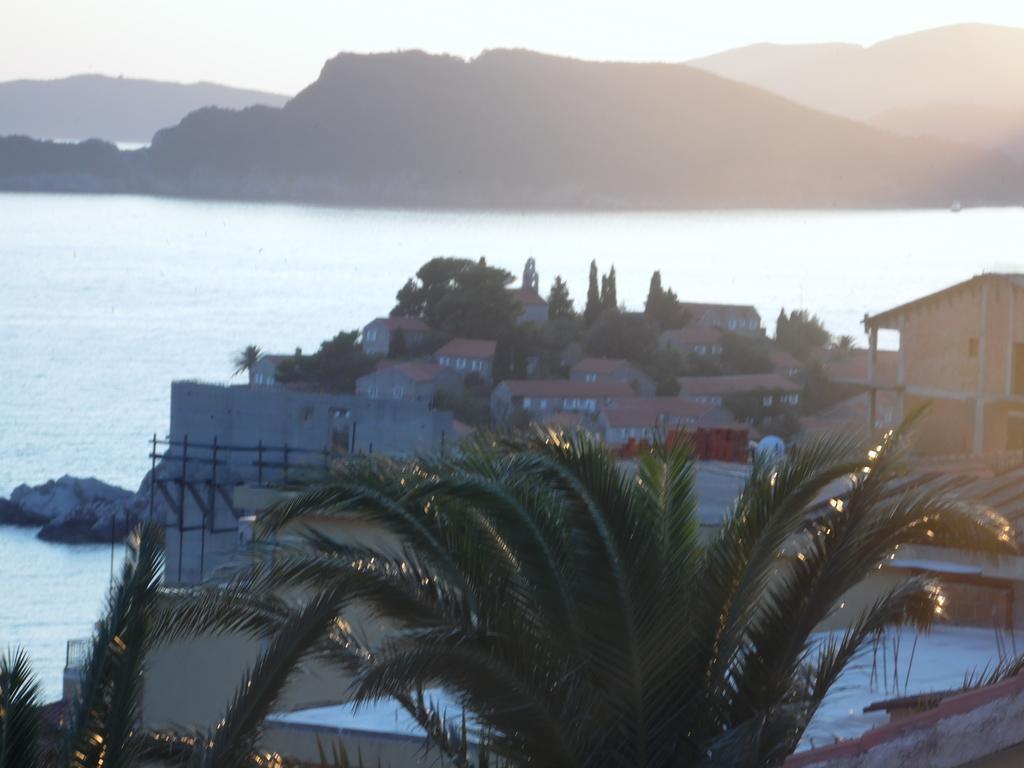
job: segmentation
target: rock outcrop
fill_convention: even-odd
[[[123,537],[128,530],[148,515],[148,496],[144,491],[147,487],[145,480],[138,493],[105,483],[95,478],[77,478],[66,475],[37,486],[21,485],[14,489],[9,501],[0,500],[0,524],[40,527],[39,538],[50,541],[73,543],[106,542],[113,537]]]

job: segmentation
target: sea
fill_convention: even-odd
[[[1024,209],[897,211],[745,211],[664,213],[558,213],[345,209],[286,204],[182,200],[147,197],[0,193],[0,497],[21,483],[37,484],[61,475],[92,476],[129,488],[137,488],[147,468],[148,439],[168,431],[170,382],[179,378],[231,383],[233,354],[251,343],[271,352],[314,351],[323,340],[389,312],[396,292],[426,259],[440,255],[480,258],[520,276],[525,260],[535,258],[543,289],[560,274],[581,306],[592,259],[602,273],[615,265],[619,301],[640,310],[654,269],[684,300],[754,304],[770,330],[780,309],[807,308],[835,334],[850,334],[863,343],[862,317],[984,271],[1024,271]],[[34,532],[0,527],[0,649],[20,645],[29,649],[47,694],[58,695],[66,639],[88,635],[105,599],[111,572],[111,547],[47,544],[34,539]]]

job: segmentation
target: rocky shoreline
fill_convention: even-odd
[[[95,478],[78,478],[65,475],[37,486],[21,485],[13,490],[9,499],[0,499],[0,525],[39,528],[37,535],[42,540],[74,544],[109,542],[112,537],[122,538],[132,526],[149,517],[148,477],[136,492],[105,483]]]

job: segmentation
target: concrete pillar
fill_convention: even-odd
[[[1015,323],[1015,300],[1016,288],[1011,281],[1008,287],[1008,320],[1007,337],[1006,360],[1005,383],[1004,390],[1006,396],[1011,396],[1013,391],[1014,357]]]
[[[973,455],[978,456],[984,454],[984,424],[986,376],[987,338],[988,306],[989,282],[982,283],[981,293],[980,324],[978,350],[978,363],[973,438]]]
[[[898,419],[901,420],[905,417],[905,399],[907,351],[904,339],[905,323],[905,318],[901,316],[898,322],[899,345],[897,375],[898,415]]]

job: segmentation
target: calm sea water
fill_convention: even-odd
[[[641,308],[653,269],[686,300],[753,303],[770,325],[781,307],[805,307],[821,316],[832,331],[862,336],[861,317],[984,270],[1024,270],[1024,210],[946,212],[747,212],[660,214],[523,214],[334,209],[285,205],[182,201],[132,197],[0,194],[0,496],[21,482],[38,483],[61,474],[90,475],[125,486],[137,486],[147,466],[147,438],[167,431],[169,383],[177,377],[229,382],[232,354],[251,342],[273,352],[314,349],[324,339],[389,311],[398,288],[424,260],[436,255],[481,256],[518,274],[526,258],[535,257],[545,290],[556,273],[564,276],[578,302],[584,297],[589,261],[596,259],[602,271],[616,265],[620,301]],[[87,634],[109,580],[109,548],[71,548],[34,543],[30,534],[0,528],[0,647],[24,643],[35,653],[49,691],[57,690],[64,637]]]

